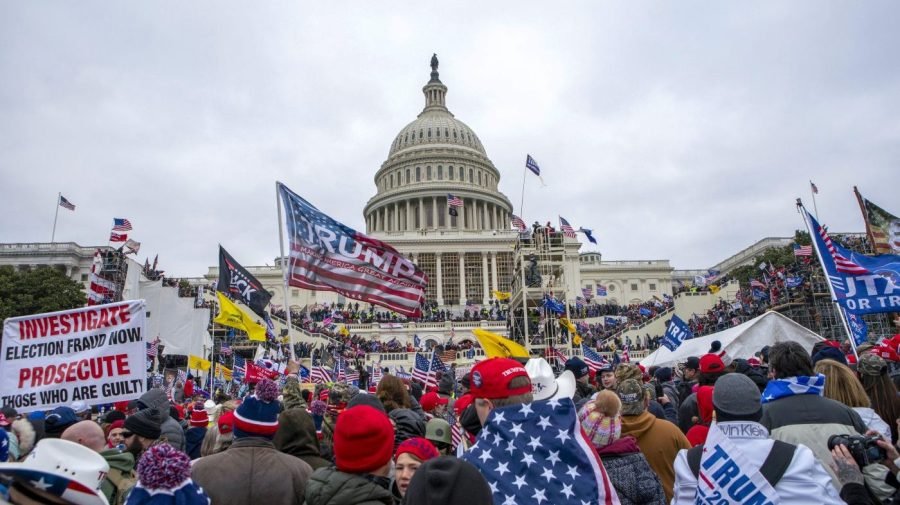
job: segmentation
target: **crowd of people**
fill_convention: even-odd
[[[900,405],[896,382],[900,382],[900,334],[876,346],[861,346],[858,359],[845,345],[827,341],[816,343],[810,351],[795,342],[780,342],[747,357],[731,357],[713,343],[707,354],[649,369],[629,362],[592,368],[577,356],[566,361],[558,375],[545,359],[488,358],[458,376],[454,367],[425,384],[387,374],[362,389],[346,383],[300,384],[298,362],[290,361],[279,384],[263,378],[234,398],[220,391],[208,399],[193,392],[190,381],[172,389],[152,388],[135,400],[92,408],[82,402],[24,415],[7,406],[0,413],[0,499],[5,503],[189,504],[304,503],[309,505],[571,503],[575,492],[590,503],[673,504],[736,502],[838,504],[894,503],[898,493]]]

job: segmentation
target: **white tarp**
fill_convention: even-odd
[[[717,340],[722,343],[722,348],[730,358],[750,358],[763,347],[779,342],[794,341],[810,351],[816,342],[823,340],[819,335],[777,312],[770,311],[742,324],[714,334],[687,340],[673,352],[663,346],[639,362],[644,366],[672,366],[692,356],[698,357],[707,353],[712,342]]]
[[[209,309],[195,309],[195,298],[179,298],[177,287],[162,286],[160,281],[141,282],[141,292],[147,303],[147,333],[149,341],[158,336],[164,348],[165,355],[191,355],[204,356],[212,347],[212,339],[208,330],[210,313]]]

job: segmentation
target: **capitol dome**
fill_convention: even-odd
[[[367,203],[364,211],[368,232],[390,234],[435,229],[479,231],[509,229],[512,207],[508,198],[498,191],[500,174],[488,157],[485,148],[473,130],[453,115],[446,106],[447,87],[440,80],[436,55],[432,57],[430,79],[423,88],[425,106],[416,119],[405,126],[395,137],[390,147],[388,157],[374,177],[378,193]],[[452,195],[454,203],[462,202],[454,217],[449,211],[448,201]]]

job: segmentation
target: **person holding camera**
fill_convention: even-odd
[[[851,436],[834,436],[829,440],[833,462],[831,467],[841,483],[840,497],[849,505],[892,504],[900,504],[900,455],[900,451],[879,433],[870,430],[865,437]],[[877,500],[869,488],[871,480],[864,475],[861,469],[873,463],[879,463],[888,469],[884,484],[894,489],[893,495],[885,499]],[[900,419],[897,426],[900,427]]]

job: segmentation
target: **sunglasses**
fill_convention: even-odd
[[[132,432],[127,431],[123,431],[119,434],[124,438],[128,438],[134,435],[134,433]]]

